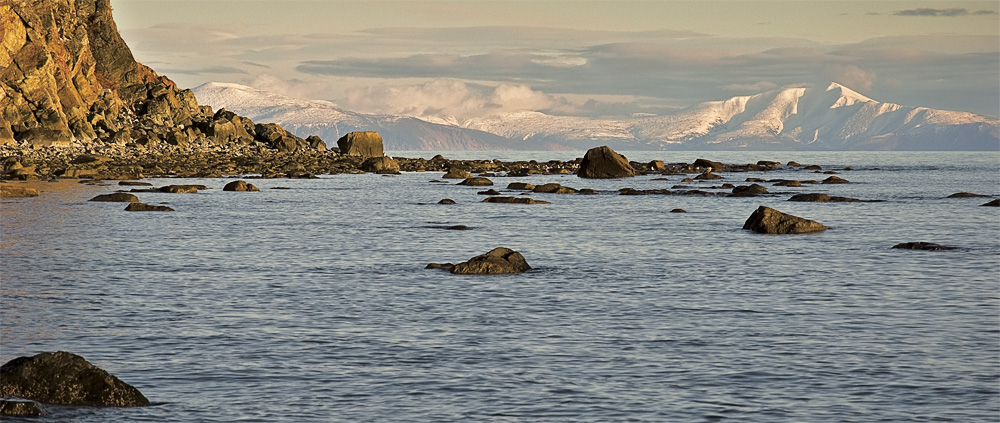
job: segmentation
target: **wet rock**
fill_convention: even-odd
[[[123,210],[128,211],[137,211],[141,212],[152,211],[161,211],[165,212],[170,211],[176,211],[168,206],[152,205],[139,202],[132,202]]]
[[[732,189],[732,193],[728,196],[735,197],[748,197],[760,195],[769,193],[766,188],[758,184],[752,184],[748,186],[737,186]]]
[[[585,188],[578,191],[579,194],[584,195],[595,195],[599,194],[599,191],[594,189]]]
[[[795,161],[788,161],[786,164],[787,166],[792,167],[800,167],[803,166],[799,163]]]
[[[791,215],[765,206],[761,206],[754,211],[744,224],[743,229],[748,229],[758,233],[773,234],[792,234],[816,232],[828,229],[818,222]]]
[[[451,199],[446,198],[439,201],[438,204],[449,205],[456,204],[456,202],[455,201]]]
[[[822,193],[804,193],[802,194],[797,194],[792,196],[788,201],[805,202],[859,202],[862,200],[846,197],[836,196],[832,196]]]
[[[724,171],[725,167],[723,163],[700,158],[691,163],[695,166],[703,168],[712,171],[716,172],[720,172]]]
[[[121,181],[117,184],[120,186],[152,186],[152,184],[147,182],[135,181]]]
[[[687,213],[686,210],[678,208],[677,208],[670,210],[670,213]]]
[[[200,190],[204,190],[207,189],[207,186],[201,185],[168,185],[158,189],[159,192],[170,193],[196,193]]]
[[[945,246],[933,243],[925,242],[907,242],[905,243],[896,244],[891,248],[896,249],[905,249],[926,250],[930,251],[943,250],[952,250],[958,247]]]
[[[771,167],[776,167],[781,165],[781,163],[776,161],[771,161],[761,160],[756,163],[756,164],[760,166]]]
[[[821,166],[817,165],[809,165],[802,168],[805,170],[822,170]]]
[[[486,253],[472,258],[465,262],[459,263],[453,266],[450,271],[454,274],[475,275],[498,274],[517,274],[531,269],[523,256],[519,253],[513,250],[502,247],[498,247]]]
[[[151,403],[137,389],[90,363],[78,355],[62,351],[53,353],[42,353],[29,357],[18,357],[0,367],[0,396],[22,398],[45,403],[87,406],[126,407],[139,406],[147,406]]]
[[[36,197],[40,194],[37,189],[29,187],[12,184],[0,184],[0,198],[19,198]]]
[[[102,202],[137,202],[140,200],[135,195],[127,193],[121,192],[115,192],[117,193],[99,195],[89,200],[89,201]]]
[[[535,185],[528,183],[518,182],[515,182],[508,184],[507,189],[514,190],[527,190],[529,191],[534,189]]]
[[[492,203],[501,203],[524,204],[550,204],[549,202],[538,200],[528,197],[505,197],[500,196],[496,197],[489,197],[483,200],[483,202]]]
[[[693,179],[698,180],[711,180],[722,179],[724,178],[720,175],[715,174],[710,171],[707,171],[700,174]]]
[[[373,157],[366,160],[361,164],[361,170],[371,173],[384,174],[400,174],[400,166],[398,162],[390,157],[382,156],[380,157]]]
[[[995,199],[991,201],[983,204],[980,206],[996,207],[1000,207],[1000,199]]]
[[[45,410],[40,403],[30,400],[8,399],[0,399],[0,416],[12,416],[33,417],[37,417],[46,415]]]
[[[226,184],[223,188],[223,191],[242,192],[258,192],[259,188],[242,180],[238,180]]]
[[[850,182],[842,178],[835,176],[830,176],[822,181],[821,183],[824,184],[846,184]]]
[[[338,146],[342,155],[369,157],[380,157],[384,155],[382,137],[376,132],[369,131],[367,132],[352,132],[345,135],[337,141]]]
[[[491,190],[481,191],[477,192],[477,194],[482,195],[489,195],[493,196],[502,194],[500,192],[495,190],[496,189],[489,189]]]
[[[796,180],[785,180],[775,183],[775,186],[790,187],[801,187],[803,186],[801,182]]]
[[[625,157],[606,146],[589,149],[580,164],[578,176],[584,178],[618,178],[631,177],[635,176],[635,172]]]
[[[451,271],[454,267],[455,265],[451,263],[430,263],[425,266],[425,269],[441,269]]]
[[[652,160],[645,166],[648,170],[656,172],[661,172],[666,170],[666,164],[661,160]]]
[[[946,198],[984,198],[991,197],[988,195],[978,194],[967,192],[959,192],[950,195]]]
[[[445,227],[445,229],[450,230],[470,230],[471,228],[465,225],[451,225],[453,226],[449,226]]]
[[[472,177],[464,179],[456,185],[477,186],[492,186],[493,182],[489,179],[484,177]]]
[[[538,193],[544,193],[567,194],[572,194],[577,193],[577,190],[569,187],[565,187],[557,183],[542,184],[544,185],[535,186],[532,191]]]
[[[447,179],[463,179],[472,178],[473,176],[472,174],[463,169],[455,167],[453,167],[448,169],[448,170],[442,178]]]

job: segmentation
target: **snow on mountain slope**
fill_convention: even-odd
[[[229,109],[258,121],[279,123],[300,136],[318,134],[330,143],[345,133],[357,130],[374,130],[382,133],[390,150],[502,149],[584,149],[600,145],[626,149],[648,149],[871,150],[1000,150],[1000,133],[997,120],[970,113],[938,110],[876,101],[834,82],[825,88],[793,87],[773,90],[758,94],[702,103],[670,114],[617,119],[598,119],[570,116],[554,116],[532,111],[515,112],[461,121],[444,115],[434,123],[410,117],[359,114],[340,109],[330,102],[293,99],[239,85],[210,83],[193,90],[201,103]]]
[[[210,82],[192,89],[200,104],[206,104],[216,109],[223,108],[248,117],[257,122],[277,123],[301,138],[317,134],[331,147],[345,134],[356,131],[376,131],[382,135],[386,150],[394,151],[407,150],[499,150],[522,149],[525,145],[494,134],[424,121],[410,117],[364,114],[346,111],[327,101],[296,99],[238,84]]]

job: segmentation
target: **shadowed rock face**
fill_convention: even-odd
[[[742,229],[749,229],[757,233],[774,234],[793,234],[815,232],[826,230],[827,228],[818,222],[787,214],[765,206],[760,206],[747,220]]]
[[[0,367],[0,396],[29,399],[44,403],[89,406],[108,406],[119,407],[146,406],[151,403],[137,389],[90,363],[80,356],[62,351],[53,353],[41,353],[31,357],[18,357]]]
[[[45,410],[38,402],[27,400],[14,400],[2,399],[0,402],[0,416],[20,416],[35,417],[45,415]]]
[[[635,172],[625,157],[606,146],[589,149],[583,159],[580,165],[578,176],[584,178],[618,178],[631,177],[635,176]]]
[[[458,274],[516,274],[532,269],[521,254],[508,248],[498,247],[485,254],[474,257],[468,261],[454,265],[451,269],[451,273]]]

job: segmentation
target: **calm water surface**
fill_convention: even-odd
[[[767,186],[773,195],[751,198],[616,195],[619,188],[671,188],[682,176],[646,176],[622,180],[584,180],[572,175],[493,179],[499,191],[515,180],[603,190],[598,196],[533,194],[551,205],[481,204],[480,188],[431,183],[440,173],[323,176],[314,180],[252,180],[261,193],[222,192],[226,179],[153,179],[153,184],[198,183],[212,188],[197,194],[138,193],[145,203],[169,202],[174,213],[126,213],[122,204],[85,201],[118,186],[55,185],[36,199],[3,199],[0,252],[0,361],[57,349],[77,353],[140,389],[156,406],[123,410],[49,406],[52,421],[85,422],[150,421],[371,422],[512,421],[637,422],[696,421],[923,421],[996,422],[1000,416],[1000,215],[984,198],[944,198],[960,190],[1000,196],[999,153],[770,153],[624,152],[630,159],[688,163],[699,157],[731,163],[793,160],[839,171],[850,185]],[[459,262],[498,246],[518,249],[535,269],[517,276],[460,276],[422,268],[429,262]],[[740,229],[744,221],[759,204],[819,221],[831,228],[820,234],[769,237]],[[696,189],[749,178],[821,180],[828,176],[799,169],[765,173],[725,173],[726,180],[689,184]],[[582,152],[445,152],[448,158],[573,159]],[[786,202],[793,193],[821,192],[883,202],[831,204]],[[889,248],[912,240],[961,247],[951,251],[908,251]],[[440,227],[461,224],[473,229],[451,232]],[[400,157],[431,157],[435,153],[405,152]],[[436,205],[441,198],[455,199],[457,205]]]

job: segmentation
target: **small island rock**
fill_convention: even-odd
[[[242,180],[238,180],[229,183],[224,186],[223,191],[244,192],[258,192],[259,188]]]
[[[140,200],[135,195],[127,193],[121,192],[117,192],[115,193],[99,195],[89,200],[89,201],[100,202],[137,202]]]
[[[760,206],[745,222],[743,229],[749,229],[757,233],[774,234],[792,234],[816,232],[828,229],[818,222],[787,214],[765,206]]]
[[[118,407],[147,406],[151,403],[137,389],[90,363],[82,357],[68,352],[60,351],[53,353],[48,352],[29,357],[19,357],[9,361],[0,368],[0,396],[22,398],[47,403],[70,405]]]
[[[492,186],[493,182],[489,179],[484,177],[472,177],[464,179],[456,185],[477,186]]]
[[[523,256],[519,253],[508,248],[498,247],[486,253],[472,258],[465,262],[459,263],[453,266],[450,270],[452,274],[478,275],[487,274],[517,274],[531,269]]]
[[[152,205],[148,204],[139,202],[132,202],[123,210],[128,211],[176,211],[168,206]]]
[[[927,242],[907,242],[905,243],[896,244],[891,248],[896,249],[906,249],[925,250],[929,251],[946,250],[952,250],[958,247],[945,246],[933,243]]]
[[[628,159],[606,146],[589,149],[580,164],[578,176],[584,178],[618,178],[631,177],[635,176],[635,171],[631,166]]]

